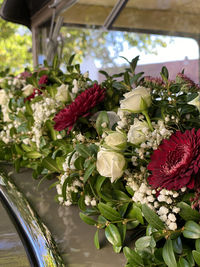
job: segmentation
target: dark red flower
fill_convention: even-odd
[[[35,88],[34,89],[33,93],[24,99],[24,102],[29,101],[34,98],[35,98],[36,94],[38,95],[42,94],[42,91],[38,90],[40,89]]]
[[[177,190],[186,186],[191,189],[195,187],[199,187],[200,182],[200,128],[195,134],[195,129],[191,129],[193,130],[188,130],[183,133],[179,131],[172,135],[169,140],[165,139],[159,147],[153,153],[151,157],[151,161],[148,165],[148,169],[153,173],[148,177],[149,184],[156,188],[165,188],[169,190]]]
[[[38,84],[41,85],[47,84],[48,80],[48,76],[46,75],[42,75],[39,80]]]
[[[95,84],[92,88],[87,89],[83,92],[68,106],[60,111],[54,118],[55,123],[54,128],[55,130],[60,131],[64,129],[68,128],[68,131],[70,131],[79,117],[85,117],[89,115],[89,110],[96,106],[99,103],[104,100],[105,94],[105,89],[102,89],[99,85]]]

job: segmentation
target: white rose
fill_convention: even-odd
[[[57,88],[57,94],[55,95],[55,99],[59,101],[64,102],[71,101],[71,97],[68,89],[68,85],[62,84],[61,86]]]
[[[0,105],[6,105],[8,102],[8,96],[6,92],[4,92],[6,91],[2,89],[1,91],[0,89]]]
[[[129,142],[136,145],[146,141],[146,133],[147,133],[149,129],[148,124],[144,121],[139,121],[137,118],[136,120],[135,118],[134,123],[130,128],[127,137],[128,135],[128,142]]]
[[[188,102],[188,104],[196,106],[199,111],[200,111],[200,93],[198,93],[198,96],[194,99],[192,101]]]
[[[97,170],[100,174],[101,175],[107,177],[111,177],[111,182],[114,182],[116,179],[121,177],[123,173],[123,170],[126,164],[124,156],[122,154],[112,151],[104,150],[100,150],[97,155],[97,162],[96,164]]]
[[[34,87],[31,85],[30,84],[26,85],[22,90],[23,92],[23,96],[27,97],[28,96],[32,94],[34,90]]]
[[[127,110],[134,113],[138,113],[143,111],[147,109],[151,104],[151,99],[150,90],[151,89],[140,86],[138,86],[138,87],[131,91],[131,92],[124,94],[125,99],[120,102],[121,105],[120,106],[121,109]]]
[[[113,149],[117,150],[121,150],[125,149],[127,140],[127,138],[125,134],[118,132],[114,132],[110,133],[107,137],[106,135],[105,141],[104,139],[106,145]]]

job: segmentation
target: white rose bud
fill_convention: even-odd
[[[111,178],[111,182],[115,182],[114,181],[122,176],[125,165],[126,164],[124,156],[122,154],[112,151],[104,150],[100,150],[97,155],[97,162],[96,164],[97,170],[102,176],[109,177]]]
[[[136,145],[139,144],[140,144],[146,141],[146,134],[144,133],[148,132],[149,128],[148,123],[144,121],[139,121],[137,118],[136,120],[135,118],[134,123],[130,128],[127,136],[128,138],[128,142],[129,142]]]
[[[23,96],[27,97],[28,96],[32,94],[34,90],[34,87],[31,85],[30,84],[26,85],[23,89],[22,87]]]
[[[125,99],[120,101],[120,108],[134,113],[139,113],[145,111],[151,104],[151,99],[150,90],[151,89],[140,86],[138,86],[138,87],[132,90],[131,92],[124,94]]]
[[[110,133],[107,137],[106,135],[105,141],[105,144],[110,148],[114,149],[115,150],[121,150],[125,149],[126,145],[126,142],[127,138],[125,134],[118,132],[114,132]]]
[[[8,101],[8,96],[5,90],[1,89],[3,90],[0,90],[0,105],[6,105]]]
[[[61,86],[57,88],[57,92],[55,96],[55,99],[62,102],[67,102],[71,101],[71,97],[68,89],[68,85],[62,84]]]
[[[188,104],[196,106],[199,111],[200,111],[200,93],[198,93],[198,96],[194,99],[192,101],[188,102]]]

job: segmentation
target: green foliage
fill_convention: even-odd
[[[0,35],[0,70],[2,70],[8,67],[11,68],[12,72],[17,73],[22,72],[25,67],[32,67],[32,54],[31,50],[32,46],[32,41],[31,32],[26,28],[10,22],[7,22],[1,18],[0,19],[0,30],[1,28]]]

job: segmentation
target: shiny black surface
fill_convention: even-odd
[[[21,236],[27,252],[28,257],[32,266],[36,267],[59,266],[64,266],[63,262],[57,251],[57,249],[49,231],[34,211],[25,197],[23,193],[20,192],[13,182],[11,178],[7,175],[0,171],[0,198],[6,208],[16,227]],[[16,266],[14,264],[9,266]]]
[[[116,254],[113,250],[111,245],[106,242],[104,231],[100,232],[100,237],[101,249],[97,250],[94,245],[94,241],[93,241],[96,228],[82,222],[79,216],[79,210],[77,206],[69,206],[71,207],[62,206],[55,202],[54,198],[56,194],[55,188],[49,189],[50,185],[54,183],[57,179],[51,180],[44,180],[39,184],[40,180],[33,180],[31,171],[26,169],[23,170],[18,173],[14,172],[13,167],[4,165],[19,188],[23,192],[51,233],[57,245],[66,266],[69,267],[123,267],[126,261],[124,256],[122,253]]]

